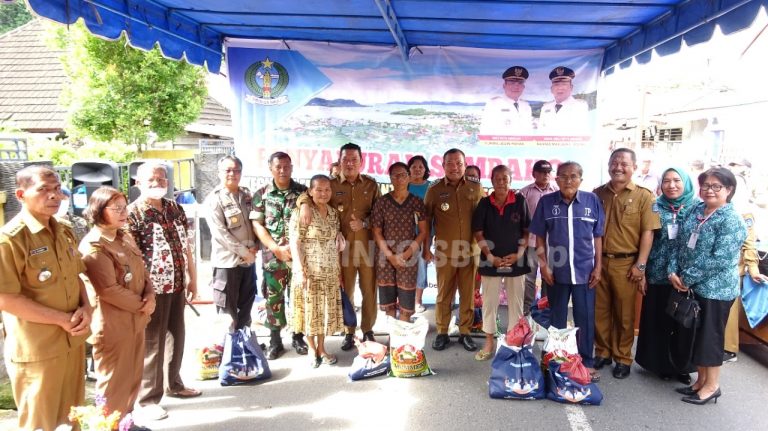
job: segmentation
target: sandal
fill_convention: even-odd
[[[312,368],[317,368],[320,366],[321,362],[321,358],[317,355],[317,351],[313,349],[309,348],[311,349],[308,349],[308,354],[311,359],[310,364]]]
[[[322,363],[328,365],[333,365],[337,363],[338,361],[337,357],[334,356],[334,355],[326,354],[322,356]]]
[[[485,350],[480,350],[475,354],[474,359],[477,361],[484,361],[489,360],[492,356],[492,352],[484,351]]]
[[[203,393],[196,389],[185,387],[181,391],[171,392],[170,391],[166,392],[166,396],[177,398],[191,398],[199,396]]]

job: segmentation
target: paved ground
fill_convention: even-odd
[[[597,407],[564,406],[547,400],[535,401],[492,400],[488,396],[487,381],[491,362],[477,362],[455,342],[445,351],[426,350],[428,360],[437,375],[414,379],[380,378],[357,382],[349,382],[346,375],[355,353],[340,351],[341,337],[331,337],[328,342],[329,351],[338,354],[339,364],[311,369],[306,356],[298,356],[291,350],[278,360],[270,361],[273,379],[251,386],[221,387],[216,380],[194,381],[194,348],[222,337],[222,324],[211,305],[198,305],[200,318],[187,309],[187,349],[182,373],[187,384],[204,390],[203,396],[188,400],[166,399],[161,403],[169,411],[169,419],[147,424],[154,430],[271,430],[325,429],[450,430],[476,429],[611,430],[766,430],[768,422],[768,375],[766,349],[748,348],[756,357],[741,353],[738,362],[724,365],[722,373],[722,396],[716,405],[694,406],[683,403],[673,389],[679,384],[662,381],[633,365],[631,377],[622,381],[611,378],[609,370],[603,370],[603,378],[599,386],[605,395],[604,405]],[[0,429],[13,430],[13,418],[7,416],[0,420]],[[425,315],[434,323],[433,311],[430,307]],[[435,335],[433,325],[427,341],[430,345]],[[285,335],[285,346],[289,347],[289,336]],[[762,356],[762,364],[755,359]]]

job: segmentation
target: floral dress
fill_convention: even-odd
[[[292,280],[293,324],[296,332],[302,332],[308,336],[323,335],[330,335],[344,330],[340,290],[340,272],[339,255],[336,245],[336,237],[340,230],[340,220],[337,211],[328,206],[327,216],[323,217],[316,208],[312,208],[312,223],[308,226],[300,226],[297,209],[291,218],[289,228],[291,242],[297,241],[299,250],[303,256],[302,265],[305,279],[308,280],[308,286],[305,290],[295,276]]]

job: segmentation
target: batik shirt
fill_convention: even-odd
[[[156,209],[144,201],[136,201],[128,206],[128,229],[142,252],[145,263],[156,294],[166,294],[178,292],[185,288],[185,273],[188,263],[187,259],[189,246],[187,229],[188,221],[183,209],[176,202],[162,198],[162,212]]]
[[[288,241],[288,225],[298,197],[308,189],[305,185],[292,181],[286,190],[280,190],[273,181],[259,189],[253,195],[253,208],[248,218],[263,225],[270,234],[273,240],[279,245],[286,245]],[[267,271],[273,271],[286,268],[285,263],[279,261],[271,251],[262,244],[262,268]]]
[[[747,230],[745,222],[730,203],[715,210],[708,218],[704,216],[705,203],[699,202],[681,225],[676,246],[669,260],[668,273],[677,273],[685,286],[693,289],[696,294],[707,299],[724,300],[733,300],[739,295],[739,279],[738,264],[742,245],[747,236]],[[698,233],[695,245],[690,238],[696,230]]]

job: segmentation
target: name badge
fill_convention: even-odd
[[[690,249],[695,249],[696,244],[698,239],[698,232],[694,231],[691,235],[687,244],[687,247]]]
[[[672,240],[676,239],[677,236],[679,231],[679,226],[677,223],[667,224],[668,238],[668,239]]]

